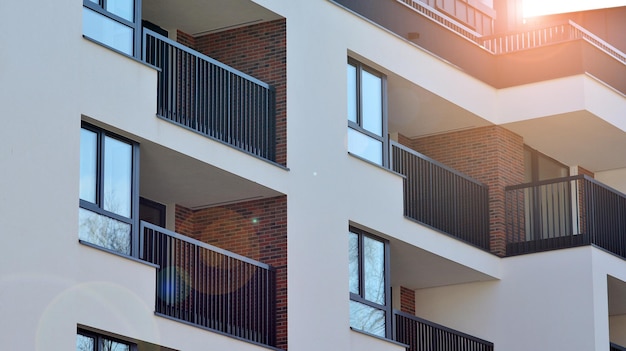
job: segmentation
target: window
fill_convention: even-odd
[[[138,246],[133,243],[137,206],[136,185],[136,165],[138,158],[138,148],[136,144],[109,133],[85,124],[81,129],[80,140],[80,180],[79,239],[112,250],[128,255],[133,254],[132,248]]]
[[[113,338],[79,329],[77,334],[76,345],[76,351],[133,351],[137,349],[133,344]]]
[[[349,236],[349,277],[350,303],[350,327],[383,337],[391,338],[390,329],[387,327],[391,321],[388,257],[388,243],[365,232],[356,228],[350,227]]]
[[[348,152],[380,165],[387,165],[387,159],[386,149],[387,139],[386,104],[386,80],[383,75],[349,58],[347,66],[348,108],[347,114],[348,120]]]
[[[525,145],[524,150],[525,180],[525,182],[536,182],[544,180],[559,178],[569,176],[569,168],[565,165]]]
[[[83,0],[83,34],[88,37],[117,50],[131,56],[138,55],[139,51],[138,46],[141,40],[137,24],[140,17],[140,0]]]
[[[572,189],[577,186],[568,180],[537,185],[524,190],[526,220],[524,225],[527,240],[545,239],[571,235],[579,231],[578,224],[575,219],[577,215],[572,218],[572,214],[578,207],[574,201],[578,196]],[[532,183],[565,177],[569,177],[569,167],[525,145],[524,151],[525,165],[525,182]]]

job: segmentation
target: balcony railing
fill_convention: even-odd
[[[614,343],[610,343],[610,351],[626,351],[626,347],[621,346]]]
[[[409,345],[408,351],[493,351],[495,347],[493,343],[463,333],[399,311],[394,311],[395,334],[395,340],[404,344]]]
[[[271,346],[276,346],[275,297],[275,271],[270,266],[164,229],[142,221],[141,226],[140,247],[141,259],[158,265],[156,295],[156,313],[185,322],[256,343]]]
[[[592,33],[570,20],[570,21],[545,27],[537,28],[530,30],[489,37],[479,38],[478,43],[494,54],[500,54],[535,48],[551,44],[579,39],[585,40],[619,61],[626,64],[626,55]]]
[[[507,255],[513,255],[593,244],[626,259],[626,195],[619,192],[587,176],[575,176],[507,187],[506,192]]]
[[[391,142],[391,169],[405,176],[404,183],[404,206],[405,216],[430,226],[486,250],[489,250],[489,236],[488,187],[448,167],[397,143]]]
[[[207,56],[190,49],[148,29],[144,29],[143,40],[143,58],[146,62],[159,68],[157,95],[157,115],[163,118],[267,160],[275,161],[276,136],[275,127],[275,91],[271,86]]]

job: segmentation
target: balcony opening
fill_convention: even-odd
[[[156,312],[160,315],[189,323],[211,330],[265,345],[287,349],[287,299],[286,196],[260,185],[150,142],[143,142],[142,147],[140,194],[142,198],[140,202],[141,234],[140,239],[142,259],[158,264],[156,293],[157,299]]]
[[[165,119],[256,156],[286,166],[286,20],[250,1],[234,1],[213,6],[213,1],[185,5],[186,1],[173,3],[144,0],[142,6],[144,25],[144,61],[159,68],[157,115]],[[215,12],[214,8],[221,8],[220,14]]]
[[[493,343],[416,316],[416,297],[415,290],[474,282],[494,280],[493,277],[426,251],[394,238],[353,223],[349,228],[348,243],[349,253],[349,271],[350,325],[352,329],[383,338],[392,339],[409,346],[408,350],[418,351],[439,350],[462,351],[493,351]]]

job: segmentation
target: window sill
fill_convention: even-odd
[[[411,346],[406,344],[398,342],[394,340],[383,337],[376,335],[351,327],[349,328],[354,332],[374,338],[383,341],[388,342],[397,346],[399,346],[407,349]]]
[[[149,266],[157,269],[161,267],[160,266],[137,258],[129,255],[123,254],[119,252],[102,247],[79,239],[78,242],[82,245],[95,249],[109,253],[129,260]]]
[[[348,152],[348,155],[362,161],[395,175],[400,176],[401,178],[405,178],[407,177],[402,174],[396,172],[389,168],[376,163],[350,152]]]

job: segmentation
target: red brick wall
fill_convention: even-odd
[[[400,311],[413,315],[415,315],[415,291],[408,288],[401,286],[400,289]]]
[[[188,34],[178,31],[179,42],[183,43],[204,54],[265,82],[273,86],[276,91],[276,162],[286,166],[287,149],[286,145],[286,21],[282,19],[200,36],[190,39]]]
[[[277,316],[277,344],[279,348],[287,349],[287,205],[285,196],[238,203],[219,207],[213,207],[194,211],[181,206],[176,205],[175,222],[176,232],[273,266],[276,270],[277,294],[276,298]]]
[[[196,44],[195,38],[191,35],[186,33],[179,30],[177,30],[177,34],[176,38],[177,42],[190,48],[195,48]]]
[[[506,238],[505,213],[505,186],[524,183],[524,145],[522,137],[504,128],[497,126],[488,126],[479,128],[413,139],[410,143],[410,147],[423,154],[445,164],[478,180],[489,186],[490,240],[491,251],[496,254],[505,255]]]

